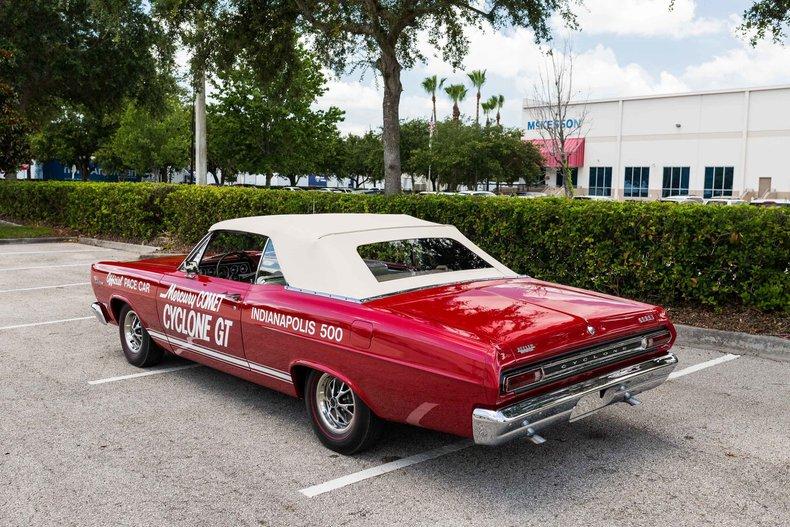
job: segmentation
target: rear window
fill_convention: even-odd
[[[359,246],[357,250],[376,279],[381,282],[423,275],[457,271],[491,268],[490,264],[459,242],[450,238],[418,238],[374,243]]]

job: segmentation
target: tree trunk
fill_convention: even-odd
[[[206,112],[205,73],[201,71],[198,75],[194,109],[195,117],[195,171],[196,183],[202,185],[207,185],[207,153],[206,130]]]
[[[563,170],[564,174],[564,186],[563,184],[566,198],[572,198],[574,194],[574,189],[572,179],[572,172],[569,166],[566,161],[563,161],[561,169]]]
[[[479,120],[480,102],[481,94],[479,90],[477,91],[476,100],[476,124],[480,125],[479,124]]]
[[[384,84],[383,109],[383,128],[382,137],[383,145],[385,194],[390,195],[401,193],[400,127],[399,116],[399,105],[402,86],[400,79],[401,67],[398,62],[393,48],[382,52],[377,64],[383,78]]]
[[[434,125],[435,125],[437,121],[436,102],[436,98],[435,94],[436,93],[432,94],[432,111],[433,121]]]
[[[89,171],[89,160],[85,160],[80,162],[81,180],[84,181],[88,181],[90,172]]]
[[[271,185],[271,181],[273,177],[273,173],[271,172],[266,172],[265,177],[265,185],[266,187],[270,187]]]
[[[31,174],[32,168],[32,164],[29,162],[28,161],[26,176],[28,180],[31,180],[32,178],[32,172]]]
[[[288,178],[291,186],[295,187],[296,185],[297,187],[298,177],[299,176],[294,175],[289,175]]]
[[[497,111],[496,118],[496,123],[498,127],[500,124],[500,113],[501,112]]]
[[[455,121],[459,121],[460,117],[460,110],[458,106],[457,102],[454,102],[453,107],[453,120]]]

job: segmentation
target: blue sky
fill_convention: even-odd
[[[566,34],[572,43],[577,71],[575,86],[582,98],[672,93],[700,90],[790,83],[790,46],[763,42],[753,49],[737,30],[741,15],[750,2],[731,0],[702,1],[676,0],[672,12],[668,8],[671,0],[584,0],[584,4],[576,9],[581,30],[569,34],[557,20],[554,25],[556,46]],[[419,85],[424,76],[434,73],[448,79],[448,83],[467,81],[464,71],[487,68],[487,82],[483,89],[483,97],[500,93],[507,99],[502,118],[507,126],[521,126],[521,101],[531,93],[537,73],[544,63],[544,50],[535,45],[530,30],[519,29],[497,32],[469,31],[470,49],[462,71],[454,71],[433,53],[426,42],[423,46],[429,61],[403,73],[402,117],[428,117],[431,102]],[[347,111],[341,130],[358,133],[381,126],[381,84],[371,75],[352,74],[330,79],[328,92],[319,100],[319,106],[335,105]],[[451,103],[445,95],[439,97],[440,119],[450,114]],[[468,116],[474,116],[474,98],[471,93],[460,109]]]

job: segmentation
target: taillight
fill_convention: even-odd
[[[645,346],[645,349],[649,349],[657,347],[663,345],[667,344],[671,339],[671,333],[665,330],[665,332],[646,338]]]
[[[541,368],[530,370],[509,375],[504,378],[503,387],[506,393],[512,392],[523,389],[531,384],[537,383],[543,379],[543,372]]]

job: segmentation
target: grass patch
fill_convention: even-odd
[[[34,238],[52,236],[54,231],[50,228],[44,227],[14,226],[12,225],[0,224],[0,239],[17,238]]]

